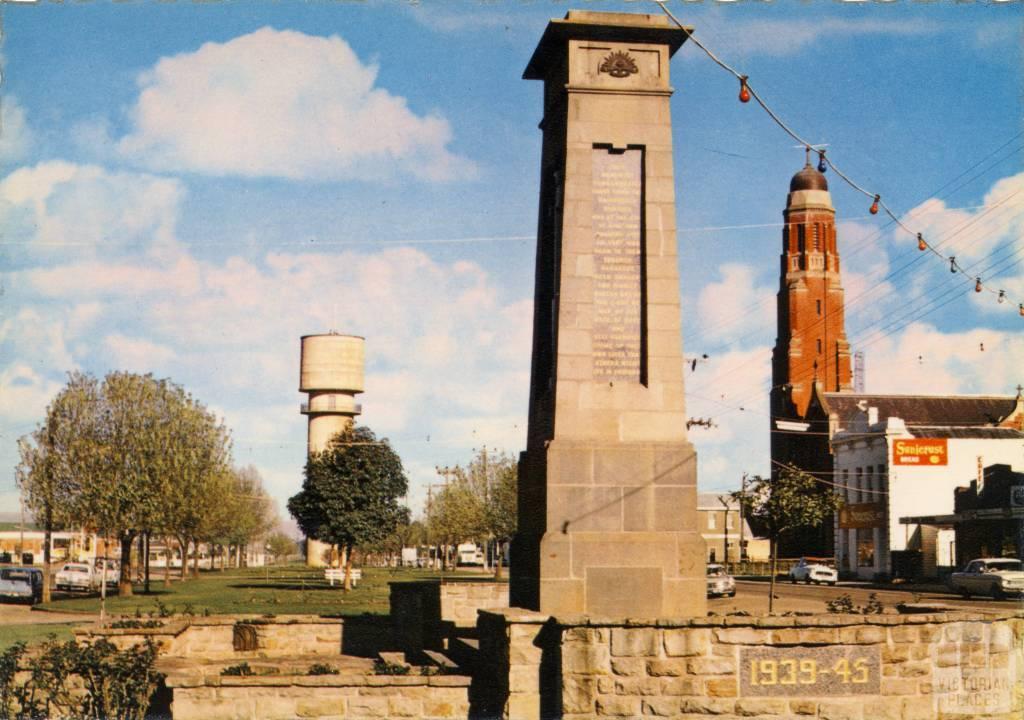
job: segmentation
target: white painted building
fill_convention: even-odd
[[[953,529],[920,528],[899,523],[900,516],[946,515],[954,512],[954,490],[980,477],[983,467],[998,463],[1024,470],[1024,432],[1020,429],[1024,413],[1020,394],[1015,398],[891,396],[852,395],[839,399],[831,393],[826,396],[835,425],[831,437],[834,460],[833,481],[848,507],[835,518],[835,554],[838,569],[862,578],[916,574],[934,577],[938,568],[954,565]]]

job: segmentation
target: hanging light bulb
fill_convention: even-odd
[[[975,292],[979,294],[982,290],[982,283],[980,277],[976,279]]]
[[[1005,302],[1005,291],[1001,289],[998,292],[998,295],[997,300],[1000,304]]]
[[[918,245],[918,249],[921,251],[925,251],[928,247],[921,233],[917,233]]]
[[[740,102],[745,103],[749,102],[751,98],[751,94],[747,85],[748,76],[740,76],[741,90],[740,88],[739,98]]]
[[[874,215],[878,213],[879,207],[880,195],[876,194],[874,197],[874,200],[869,210],[870,214]]]
[[[950,272],[955,274],[957,271],[956,263],[956,259],[955,256],[951,256],[950,259]]]
[[[825,150],[819,150],[819,161],[817,169],[821,173],[825,173],[827,169],[825,158]]]

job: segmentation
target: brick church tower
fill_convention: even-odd
[[[832,463],[826,428],[811,427],[806,416],[814,392],[852,391],[851,357],[844,327],[844,299],[835,229],[835,215],[825,176],[808,164],[791,179],[784,217],[783,242],[777,303],[777,334],[772,363],[772,389],[770,394],[772,475],[776,475],[782,465],[792,465],[826,479],[831,479]],[[832,533],[822,529],[793,538],[792,551],[801,554],[830,554]]]

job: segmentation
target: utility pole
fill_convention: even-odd
[[[723,524],[724,534],[724,564],[727,573],[729,566],[729,529],[728,527],[729,511],[728,497],[719,496],[719,500],[725,509]]]
[[[744,509],[745,493],[748,474],[745,471],[742,476],[741,483],[740,505],[739,508],[740,559],[741,563],[745,558],[746,554],[745,550]]]

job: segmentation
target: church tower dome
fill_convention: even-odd
[[[835,233],[835,213],[825,176],[808,163],[792,177],[783,214],[785,221],[782,238],[777,336],[773,355],[772,412],[775,417],[785,417],[799,422],[804,418],[816,382],[826,391],[852,390],[851,359],[844,326],[844,297],[840,273],[840,260]]]
[[[801,170],[794,175],[790,182],[790,193],[805,190],[815,190],[828,191],[828,186],[827,181],[824,175],[808,163]]]

